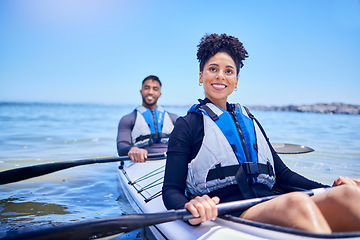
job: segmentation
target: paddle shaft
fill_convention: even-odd
[[[76,223],[57,227],[49,228],[42,230],[31,231],[5,237],[6,239],[13,240],[20,239],[35,240],[45,240],[49,239],[56,240],[60,239],[75,240],[99,238],[132,231],[138,229],[162,223],[178,220],[188,220],[195,217],[185,209],[173,210],[161,213],[141,214],[124,215],[122,216]],[[232,212],[245,210],[255,205],[270,200],[280,195],[275,195],[266,197],[235,201],[233,202],[218,204],[217,207],[219,215],[223,215]],[[322,188],[303,192],[311,196],[317,193],[323,192],[326,189]]]
[[[57,162],[31,166],[18,168],[4,171],[0,173],[0,185],[19,181],[27,179],[44,175],[69,168],[78,166],[91,164],[96,163],[105,163],[121,161],[130,160],[129,156],[125,156],[121,157],[97,158],[73,161]],[[302,146],[304,145],[288,144],[274,143],[273,146],[275,150],[279,153],[290,154],[305,153],[310,152],[315,150],[308,147]],[[166,153],[155,153],[153,154],[148,154],[148,159],[155,158],[161,158],[166,156]]]
[[[124,161],[131,159],[127,156],[120,157],[96,158],[79,160],[73,161],[69,161],[50,163],[25,167],[18,168],[0,172],[0,185],[19,181],[52,173],[61,170],[67,169],[73,167],[97,163],[106,163]],[[148,154],[148,159],[165,157],[165,153],[155,153],[153,154]]]

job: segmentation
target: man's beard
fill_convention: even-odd
[[[154,98],[154,101],[149,103],[146,99],[146,97],[142,97],[143,101],[146,105],[151,106],[155,105],[157,103],[157,99]]]

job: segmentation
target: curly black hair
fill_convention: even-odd
[[[230,55],[234,61],[236,65],[237,73],[238,74],[240,70],[243,66],[243,60],[249,56],[243,45],[238,39],[238,38],[224,34],[219,35],[217,34],[209,34],[211,35],[206,34],[201,40],[199,46],[198,44],[197,58],[200,64],[200,72],[202,72],[205,64],[210,58],[219,52],[224,52]]]

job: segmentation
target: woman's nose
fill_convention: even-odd
[[[217,78],[219,79],[223,79],[224,78],[224,74],[223,71],[218,71]]]

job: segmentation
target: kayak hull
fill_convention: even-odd
[[[203,223],[199,226],[194,227],[180,220],[164,223],[149,227],[156,239],[169,239],[173,240],[194,239],[266,239],[354,239],[360,239],[360,233],[328,234],[314,234],[303,231],[297,230],[266,224],[257,223],[241,219],[227,215],[223,217],[219,217],[214,221],[210,221]],[[162,200],[161,193],[165,167],[165,159],[149,160],[145,163],[124,162],[118,174],[119,182],[122,189],[134,209],[141,214],[165,212],[167,210],[164,205]]]
[[[163,203],[161,195],[153,199],[151,197],[161,191],[162,183],[149,189],[144,190],[139,193],[139,190],[158,180],[163,178],[165,160],[150,160],[145,163],[140,163],[124,162],[124,171],[120,169],[119,174],[118,173],[120,185],[130,203],[138,213],[155,213],[167,211]],[[156,239],[169,239],[173,240],[194,239],[219,239],[219,235],[224,236],[224,229],[225,227],[217,223],[218,220],[214,221],[209,221],[200,225],[195,227],[188,224],[180,220],[164,223],[149,227]],[[260,239],[258,238],[253,238],[253,236],[242,232],[237,232],[235,236],[239,239]],[[156,174],[141,181],[137,180],[157,169],[159,169],[159,173],[152,173]],[[129,181],[135,182],[135,184],[129,184]],[[227,234],[231,234],[230,230]]]

